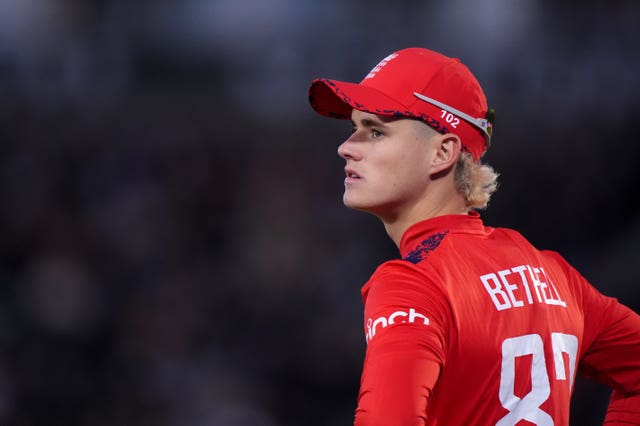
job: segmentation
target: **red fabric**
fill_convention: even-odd
[[[476,118],[486,118],[488,110],[486,98],[481,86],[468,68],[458,58],[451,58],[434,51],[422,48],[407,48],[392,53],[379,62],[360,83],[355,83],[326,79],[315,79],[309,89],[309,99],[311,105],[319,114],[335,118],[350,119],[352,108],[379,115],[410,117],[420,119],[438,131],[444,133],[455,133],[461,137],[462,143],[475,159],[479,159],[487,148],[487,141],[483,132],[460,116],[456,118],[439,107],[419,99],[415,96],[414,92],[427,96]]]
[[[393,260],[380,266],[362,290],[365,305],[364,328],[367,347],[355,420],[357,426],[443,425],[568,425],[571,391],[578,369],[615,389],[607,416],[607,425],[640,424],[640,317],[614,299],[603,296],[557,254],[537,250],[515,231],[485,227],[477,214],[438,217],[416,224],[407,231],[401,242],[400,251],[405,260]]]

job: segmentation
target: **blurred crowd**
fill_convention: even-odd
[[[463,59],[477,75],[498,115],[494,143],[485,159],[501,173],[500,187],[484,217],[489,225],[517,228],[539,247],[559,251],[603,292],[640,311],[640,204],[638,199],[640,144],[636,126],[640,118],[640,4],[633,1],[523,1],[483,0],[476,2],[371,1],[224,0],[142,1],[0,0],[0,425],[299,426],[346,425],[352,421],[364,348],[360,289],[377,264],[398,254],[375,218],[347,210],[341,203],[343,166],[335,151],[349,125],[316,116],[307,104],[307,86],[315,76],[357,81],[381,58],[399,48],[420,44]],[[573,418],[574,425],[600,425],[609,394],[605,387],[580,380],[575,387]]]

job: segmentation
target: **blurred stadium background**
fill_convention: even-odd
[[[463,59],[481,81],[498,117],[493,147],[485,158],[501,172],[501,186],[484,217],[488,225],[515,227],[541,248],[557,249],[602,291],[640,310],[639,122],[640,114],[640,5],[637,1],[497,0],[464,1],[260,0],[0,0],[0,405],[0,425],[306,426],[351,424],[364,348],[360,288],[378,263],[397,255],[377,219],[347,210],[341,204],[343,164],[335,152],[349,125],[316,116],[307,104],[307,88],[314,76],[359,80],[381,58],[401,47],[425,46]],[[574,394],[573,425],[600,425],[609,393],[602,386],[579,380]]]

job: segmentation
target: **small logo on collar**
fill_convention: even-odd
[[[444,231],[431,235],[420,243],[418,246],[409,253],[402,259],[412,263],[416,264],[428,257],[429,254],[439,246],[444,237],[449,233],[449,229]]]

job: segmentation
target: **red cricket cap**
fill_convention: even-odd
[[[422,48],[407,48],[395,52],[382,59],[364,78],[359,84],[326,79],[314,79],[309,90],[309,100],[312,107],[322,115],[335,118],[350,119],[353,108],[378,115],[403,117],[419,119],[441,133],[453,133],[459,136],[463,146],[478,161],[490,144],[493,117],[489,118],[486,98],[480,85],[468,68],[458,58],[450,58],[434,51]]]

